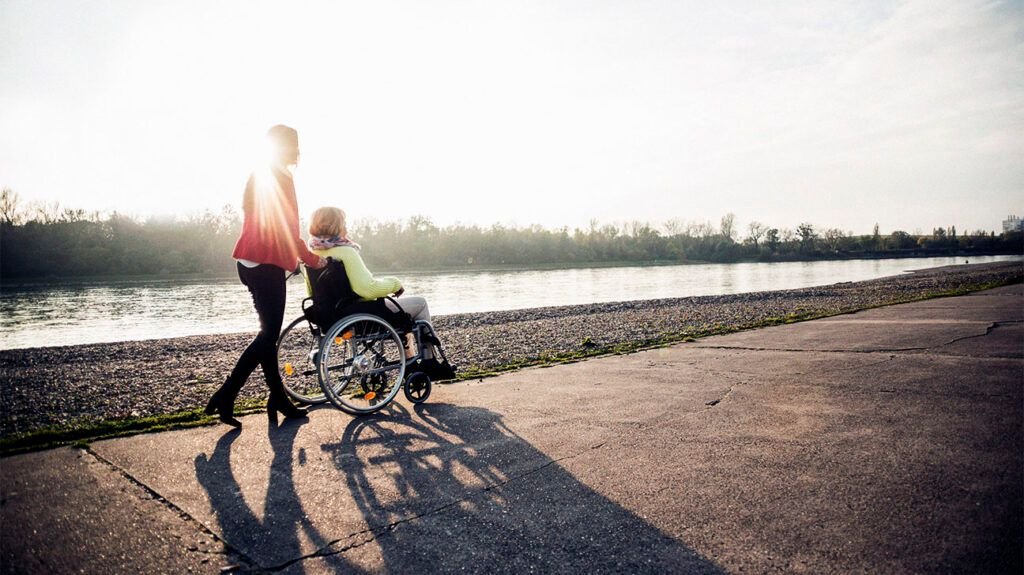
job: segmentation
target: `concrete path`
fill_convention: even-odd
[[[662,349],[436,387],[428,403],[414,408],[402,399],[380,415],[355,419],[329,408],[315,409],[307,421],[270,428],[262,415],[245,416],[241,433],[217,426],[97,442],[87,450],[67,448],[0,459],[0,570],[4,573],[218,573],[225,569],[290,573],[392,572],[637,573],[1021,573],[1024,518],[1024,288],[1018,285],[963,297],[934,300],[708,339]]]

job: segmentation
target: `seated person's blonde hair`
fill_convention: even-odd
[[[335,207],[320,207],[313,213],[309,227],[309,235],[321,237],[347,236],[346,219],[345,211]]]

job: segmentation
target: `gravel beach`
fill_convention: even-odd
[[[721,329],[748,327],[791,315],[837,314],[995,282],[1020,282],[1024,276],[1022,262],[1001,262],[992,264],[951,266],[867,281],[791,290],[730,295],[636,301],[438,316],[434,322],[450,359],[460,367],[487,370],[558,353],[570,353],[592,348],[709,333]],[[0,436],[5,437],[45,427],[114,418],[135,417],[173,412],[200,407],[220,384],[254,334],[237,334],[0,351]],[[258,370],[242,390],[242,398],[265,398],[266,387]]]

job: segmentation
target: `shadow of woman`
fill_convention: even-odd
[[[305,513],[294,484],[293,467],[296,458],[293,452],[296,435],[305,421],[285,421],[279,426],[269,424],[268,435],[273,455],[261,519],[246,502],[230,461],[231,447],[241,434],[240,430],[229,431],[219,439],[211,456],[200,454],[195,459],[196,478],[206,491],[225,541],[239,560],[242,570],[275,570],[284,568],[299,562],[303,555],[300,538],[304,534],[317,550],[327,547],[329,543],[312,524]],[[320,566],[329,568],[339,573],[350,573],[356,570],[339,555],[324,557]],[[249,550],[249,556],[240,550]]]
[[[417,405],[414,415],[398,404],[392,404],[386,414],[352,419],[339,440],[321,446],[342,474],[378,546],[385,572],[532,572],[723,573],[716,565],[640,518],[577,480],[555,461],[509,429],[498,414],[483,408],[436,404]]]

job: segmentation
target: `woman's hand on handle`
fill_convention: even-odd
[[[294,276],[299,275],[302,273],[303,262],[299,261],[296,265],[295,269],[288,273],[285,279],[289,279]],[[320,256],[315,266],[309,266],[315,269],[321,269],[325,267],[328,261]]]

